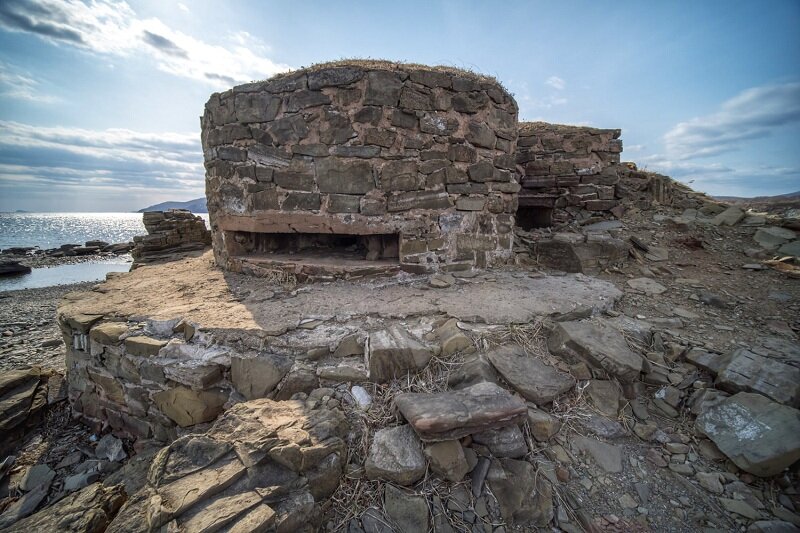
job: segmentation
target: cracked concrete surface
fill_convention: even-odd
[[[208,251],[202,255],[168,263],[143,267],[127,274],[116,276],[88,293],[71,293],[59,308],[59,314],[70,317],[79,314],[113,317],[143,317],[159,319],[185,318],[209,330],[255,330],[267,335],[279,335],[296,328],[304,319],[313,318],[342,322],[365,317],[400,319],[429,315],[447,315],[466,322],[494,324],[529,323],[534,317],[594,314],[610,308],[623,293],[611,283],[582,275],[532,277],[518,270],[489,271],[444,289],[429,288],[427,276],[412,276],[402,273],[395,276],[304,285],[293,290],[270,284],[263,279],[224,272],[214,266],[212,254]]]

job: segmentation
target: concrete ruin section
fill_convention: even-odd
[[[457,271],[506,263],[512,256],[512,238],[518,186],[515,161],[518,108],[512,96],[494,79],[454,69],[368,61],[312,67],[211,95],[201,121],[209,211],[217,263],[227,270],[262,275],[284,268],[305,277],[342,276],[401,269],[412,272]]]

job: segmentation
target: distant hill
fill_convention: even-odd
[[[735,203],[741,202],[746,203],[759,203],[775,201],[776,202],[788,201],[800,199],[800,191],[782,194],[781,195],[752,197],[748,198],[747,197],[725,196],[713,196],[717,200]]]
[[[170,201],[157,204],[138,210],[139,213],[155,211],[164,211],[170,209],[186,209],[194,213],[208,213],[206,202],[206,198],[203,197],[192,200],[182,202],[178,201]]]

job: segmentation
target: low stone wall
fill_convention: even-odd
[[[177,252],[183,252],[201,250],[211,244],[211,233],[205,226],[205,222],[200,216],[194,215],[187,210],[179,209],[172,209],[163,212],[157,211],[143,213],[143,222],[147,231],[148,235],[134,237],[134,246],[131,253],[134,259],[134,268],[139,265],[159,260]]]
[[[495,80],[456,69],[360,60],[312,67],[210,96],[202,121],[209,212],[218,264],[229,270],[255,272],[247,257],[266,257],[278,247],[269,235],[328,235],[365,237],[355,243],[369,259],[394,259],[407,271],[462,270],[505,262],[511,258],[513,217],[519,187],[515,173],[517,105],[512,96]]]
[[[619,163],[622,150],[621,130],[559,125],[540,122],[525,122],[520,124],[516,158],[522,173],[519,201],[520,207],[552,209],[552,219],[555,223],[588,216],[592,213],[610,211],[618,205],[615,187],[619,180],[614,166]]]
[[[82,421],[99,429],[107,425],[120,437],[171,442],[179,435],[179,429],[215,420],[229,406],[246,399],[269,398],[286,401],[299,392],[308,393],[323,384],[356,381],[383,382],[411,371],[418,371],[442,350],[437,339],[441,337],[446,351],[457,345],[460,349],[471,342],[451,321],[437,329],[429,343],[395,326],[352,334],[353,328],[336,328],[320,333],[327,344],[309,346],[291,336],[272,338],[275,348],[266,351],[262,346],[264,334],[237,331],[232,334],[233,340],[198,330],[196,325],[180,320],[134,320],[108,321],[100,315],[66,315],[61,313],[58,320],[67,348],[66,360],[70,402],[75,413]],[[433,329],[432,321],[414,326]]]

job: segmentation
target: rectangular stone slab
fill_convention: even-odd
[[[642,369],[642,357],[629,348],[622,333],[603,321],[576,321],[558,323],[548,338],[548,349],[553,354],[565,358],[571,362],[577,362],[583,360],[595,367],[599,367],[622,381],[631,382],[637,380]]]
[[[716,383],[718,387],[732,393],[741,392],[754,392],[762,394],[780,403],[797,408],[800,404],[800,369],[785,364],[779,361],[761,356],[742,348],[736,350],[726,357],[720,368]]]
[[[398,395],[395,399],[395,403],[402,414],[423,441],[432,442],[456,439],[478,432],[522,422],[527,414],[527,407],[524,401],[493,383],[483,382],[461,390],[438,393],[406,393]]]

